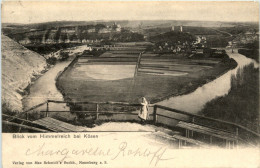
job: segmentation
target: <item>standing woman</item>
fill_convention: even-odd
[[[149,117],[148,109],[149,111],[148,107],[148,103],[146,99],[144,98],[146,97],[142,97],[142,101],[141,104],[142,106],[138,115],[138,116],[141,120],[142,123],[145,123],[146,120],[150,118]]]

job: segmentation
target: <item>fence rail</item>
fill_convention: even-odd
[[[47,116],[51,113],[58,113],[69,112],[78,113],[95,114],[97,120],[99,115],[121,114],[126,115],[137,115],[136,113],[128,112],[122,112],[108,111],[104,111],[100,110],[100,105],[104,104],[119,105],[141,107],[141,104],[134,104],[123,102],[87,102],[83,101],[81,102],[65,101],[47,100],[47,101],[37,105],[15,116],[10,117],[10,119],[5,121],[10,121],[23,114],[25,114],[27,121],[28,119],[28,113],[37,108],[46,104],[46,111],[39,111],[46,113],[46,117]],[[149,114],[153,116],[153,122],[155,125],[158,121],[158,116],[179,121],[187,121],[188,120],[184,120],[177,117],[168,116],[163,114],[158,114],[157,110],[160,109],[165,110],[169,112],[180,114],[188,116],[193,124],[195,119],[203,119],[209,121],[218,123],[228,125],[236,129],[236,133],[238,136],[238,131],[240,130],[246,131],[246,132],[258,137],[259,139],[260,135],[260,134],[245,127],[241,125],[234,123],[217,119],[212,118],[203,116],[202,115],[192,114],[188,112],[183,111],[167,107],[160,105],[155,104],[151,104],[150,107],[153,107],[153,114]],[[67,111],[53,111],[49,110],[49,103],[58,103],[79,104],[93,104],[97,105],[95,110],[87,111],[79,111],[75,110]]]
[[[49,131],[38,128],[25,125],[12,122],[8,121],[3,121],[5,120],[1,121],[4,123],[2,124],[13,126],[20,128],[22,128],[35,131],[40,132],[47,132]]]
[[[53,100],[49,100],[45,103],[62,103],[77,104],[104,104],[119,105],[134,106],[141,106],[141,104],[137,104],[124,102],[114,102],[110,101],[106,102],[102,102],[88,101],[76,101],[78,102],[70,101],[59,101]]]
[[[260,134],[249,129],[241,125],[234,123],[222,120],[212,118],[199,115],[195,114],[193,114],[179,110],[167,107],[160,105],[154,105],[154,113],[155,117],[156,115],[165,117],[177,120],[181,120],[172,117],[164,116],[166,115],[157,114],[157,110],[158,108],[169,111],[175,113],[186,115],[192,118],[192,122],[194,122],[194,119],[197,118],[201,119],[205,119],[209,121],[213,121],[218,123],[223,124],[229,125],[236,128],[236,133],[238,136],[238,129],[240,129],[250,133],[258,137],[260,137]],[[156,123],[156,119],[154,119],[155,124]]]

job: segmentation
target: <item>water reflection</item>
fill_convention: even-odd
[[[227,54],[236,61],[238,65],[235,69],[229,71],[223,75],[216,79],[198,88],[193,92],[189,94],[180,96],[173,97],[158,103],[158,104],[169,107],[185,111],[192,113],[196,113],[200,111],[204,106],[206,103],[218,97],[223,96],[224,96],[229,93],[229,91],[231,88],[231,79],[232,75],[236,75],[238,72],[238,68],[243,69],[243,67],[252,63],[253,63],[256,69],[259,65],[256,61],[246,57],[238,53],[237,50],[233,53],[229,50],[227,50]]]

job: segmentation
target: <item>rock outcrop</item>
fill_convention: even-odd
[[[22,95],[25,89],[31,82],[32,78],[40,74],[47,66],[46,61],[44,57],[38,54],[27,49],[11,39],[7,36],[1,35],[2,41],[2,105],[5,104],[9,110],[14,111],[20,112],[23,108],[22,103]]]
[[[27,32],[21,33],[8,34],[9,37],[23,45],[44,44],[68,43],[85,43],[90,42],[93,40],[99,40],[103,38],[105,38],[100,34],[112,33],[116,33],[121,32],[121,28],[120,26],[120,30],[117,25],[114,27],[106,27],[105,25],[99,24],[98,25],[78,26],[58,27],[54,27],[46,29],[36,30],[32,30]],[[109,37],[109,34],[108,36],[105,37]]]
[[[7,31],[4,31],[8,37],[27,47],[32,46],[58,44],[83,44],[81,43],[87,44],[100,43],[109,40],[109,41],[117,42],[144,41],[143,35],[136,33],[132,32],[127,29],[121,29],[120,25],[115,24],[111,26],[107,26],[102,24],[96,24],[98,25],[76,26],[58,27],[54,27],[43,29],[30,29],[26,32],[14,33],[7,33]]]

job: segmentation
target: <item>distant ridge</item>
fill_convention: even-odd
[[[13,23],[2,23],[2,27],[11,26],[25,26],[32,29],[36,29],[47,28],[56,27],[71,26],[97,24],[103,24],[101,23],[108,24],[112,24],[115,22],[119,24],[124,27],[129,27],[136,28],[140,26],[146,27],[163,26],[181,25],[186,26],[207,27],[230,27],[248,24],[251,25],[258,25],[258,23],[256,22],[235,22],[215,21],[211,21],[181,20],[95,20],[91,21],[54,21],[38,23],[25,24]]]

